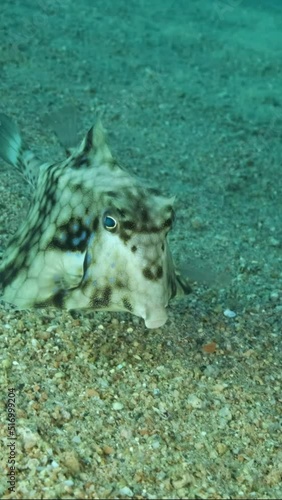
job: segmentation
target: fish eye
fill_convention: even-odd
[[[117,221],[111,216],[107,215],[105,216],[104,217],[103,222],[104,228],[108,230],[108,231],[112,231],[116,229],[117,225]]]

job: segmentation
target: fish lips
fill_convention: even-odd
[[[164,308],[160,308],[162,309],[158,309],[154,310],[152,314],[147,314],[144,318],[145,324],[148,329],[154,329],[162,327],[166,322],[167,320],[167,314]]]

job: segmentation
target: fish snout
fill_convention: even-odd
[[[157,307],[148,309],[145,314],[144,319],[146,327],[150,329],[154,329],[162,327],[166,322],[167,320],[167,313],[164,307],[162,305],[161,307]]]

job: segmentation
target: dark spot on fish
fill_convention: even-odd
[[[127,230],[131,230],[132,231],[136,230],[136,224],[132,221],[126,221],[124,222],[123,223],[123,229]]]
[[[77,251],[84,252],[87,246],[90,234],[90,230],[87,226],[83,224],[82,220],[80,219],[71,218],[67,223],[62,225],[58,227],[56,233],[50,243],[51,247],[59,248],[60,250],[67,251]]]
[[[124,243],[127,243],[130,239],[132,235],[130,235],[132,234],[125,231],[120,231],[119,236]]]
[[[55,198],[55,194],[58,186],[59,178],[57,170],[57,164],[52,164],[52,165],[48,167],[47,173],[46,188],[43,194],[43,200],[46,196],[50,197]]]
[[[123,303],[124,308],[130,312],[132,312],[133,309],[131,304],[127,297],[123,297],[122,301]]]
[[[137,249],[136,245],[133,245],[131,248],[131,250],[134,254],[137,250]]]
[[[155,278],[151,270],[148,267],[143,269],[143,274],[145,278],[151,281],[154,281],[155,279]]]
[[[115,283],[115,288],[120,288],[118,289],[125,288],[125,285],[121,280],[117,279]]]
[[[83,152],[87,154],[90,152],[93,146],[93,126],[92,126],[87,133],[85,141],[85,144]]]
[[[97,230],[99,223],[99,217],[96,217],[93,221],[92,226],[92,230],[95,232]]]
[[[46,308],[52,306],[57,308],[62,309],[65,307],[64,303],[64,299],[66,294],[66,290],[61,289],[49,298],[44,301],[39,301],[34,304],[35,309],[36,308]]]
[[[116,198],[118,197],[118,193],[113,191],[109,191],[108,190],[107,195],[112,198]]]
[[[161,279],[163,275],[163,270],[162,266],[158,266],[156,274],[156,278],[159,279]]]
[[[172,223],[173,221],[171,217],[167,219],[166,219],[163,224],[164,229],[165,228],[168,228],[172,226]]]
[[[74,158],[73,161],[70,166],[73,168],[78,169],[82,167],[86,167],[89,168],[91,164],[90,158],[83,153],[81,153]]]
[[[76,193],[79,189],[80,192],[83,191],[83,187],[82,187],[81,183],[77,182],[76,183],[72,183],[68,186],[70,190],[72,193]]]
[[[120,218],[124,218],[126,215],[125,211],[122,209],[117,208],[117,210],[118,214],[122,217]]]
[[[65,290],[59,290],[53,297],[53,303],[55,307],[60,308],[64,308],[64,304]]]
[[[6,265],[3,271],[0,272],[0,288],[4,289],[6,287],[16,278],[19,271],[22,272],[30,265],[29,259],[29,255],[30,249],[35,247],[36,244],[38,247],[39,235],[38,227],[32,234],[28,233],[22,240],[20,248],[14,258],[12,262]],[[10,245],[17,244],[17,234],[10,241]]]
[[[103,289],[98,290],[93,296],[91,302],[91,306],[98,309],[101,308],[105,308],[109,306],[112,291],[110,286],[108,286]]]
[[[19,270],[19,268],[17,265],[16,268],[13,261],[12,263],[6,266],[4,271],[1,271],[0,274],[0,278],[1,288],[3,288],[3,289],[7,286],[15,279],[17,274]]]
[[[151,281],[155,281],[162,278],[163,274],[163,270],[161,266],[158,266],[158,267],[155,273],[152,272],[150,268],[147,268],[149,267],[143,269],[143,274],[145,278]]]

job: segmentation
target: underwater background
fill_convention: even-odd
[[[95,498],[263,498],[280,498],[282,494],[281,380],[282,244],[281,162],[282,150],[282,5],[280,0],[139,0],[21,1],[1,0],[0,19],[0,111],[12,117],[35,152],[47,162],[65,157],[45,118],[70,103],[77,109],[82,134],[101,116],[114,154],[128,169],[167,196],[176,196],[176,222],[169,241],[177,264],[192,278],[193,294],[169,304],[169,321],[160,329],[147,331],[141,319],[117,312],[70,315],[67,311],[41,310],[17,311],[3,302],[0,307],[0,377],[1,395],[0,498]],[[17,172],[0,160],[0,256],[29,209],[30,196],[26,185]],[[8,493],[7,398],[11,386],[16,391],[16,493]]]

